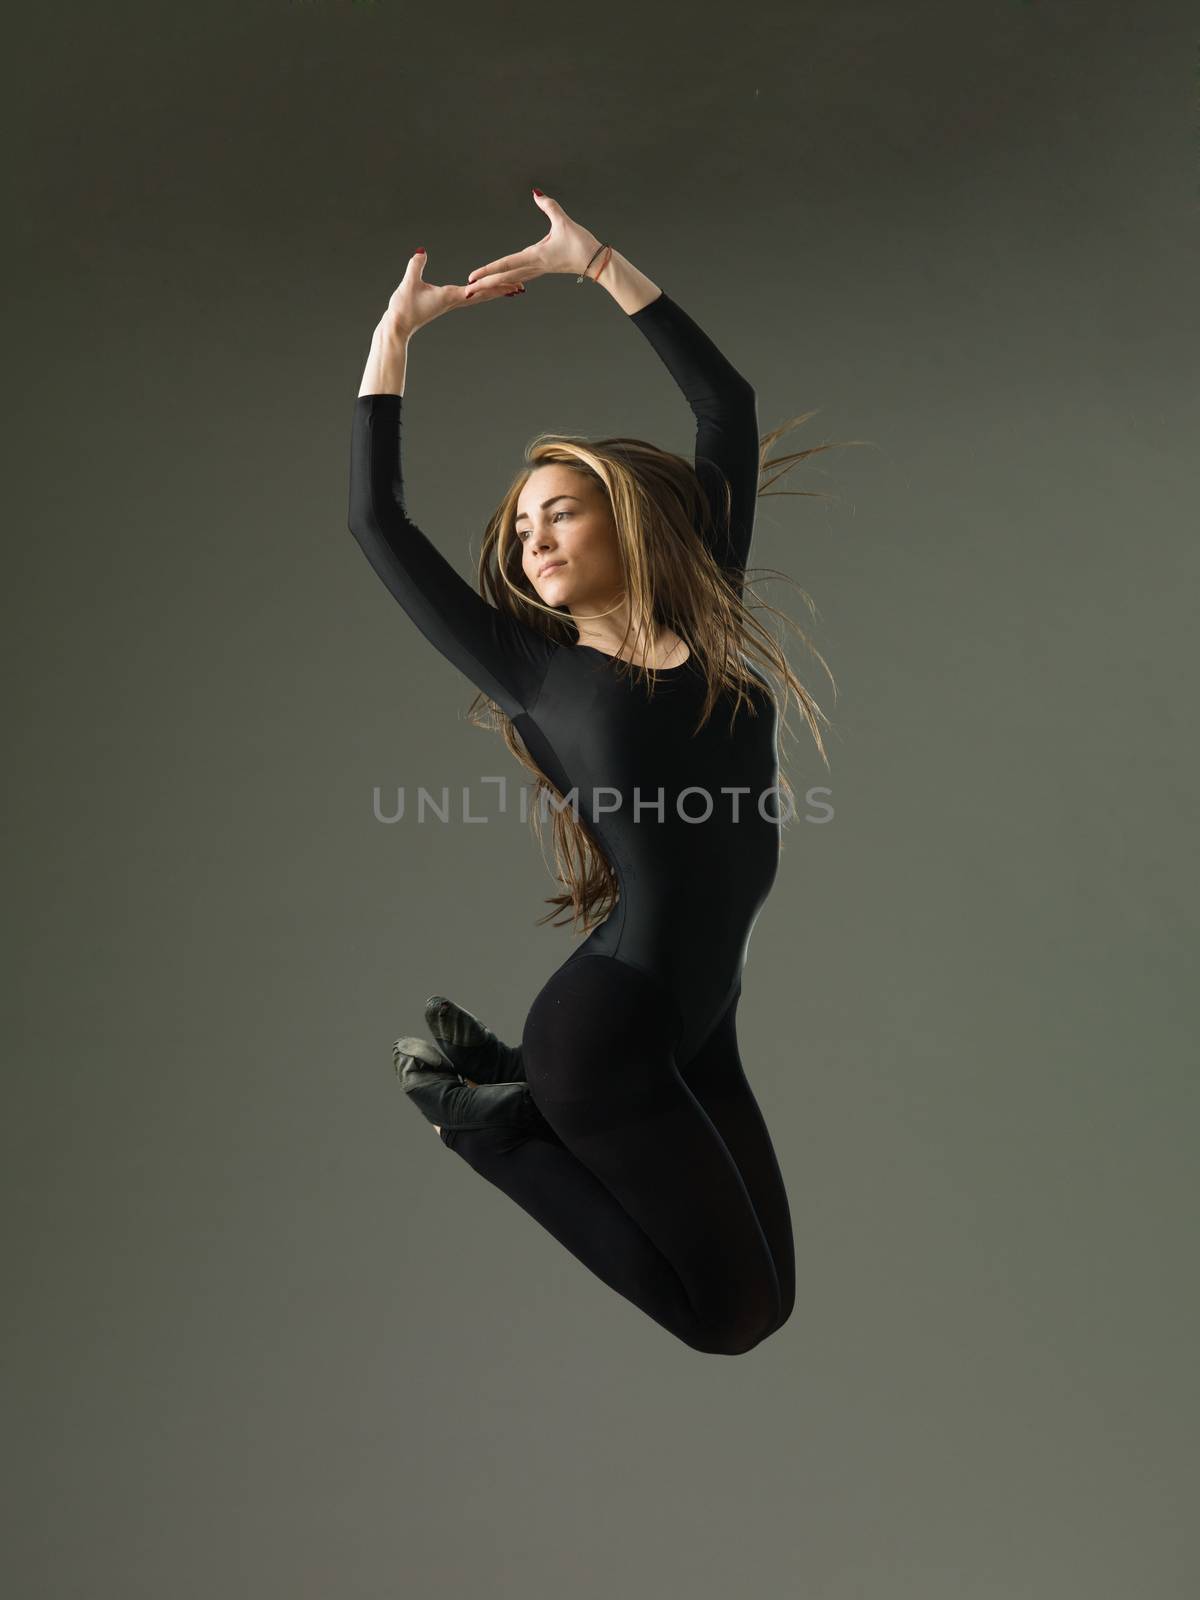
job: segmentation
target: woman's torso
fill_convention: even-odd
[[[538,766],[555,784],[613,869],[619,885],[619,902],[572,955],[610,955],[649,974],[669,989],[684,1022],[681,1056],[698,1047],[739,984],[753,925],[777,874],[780,840],[776,707],[758,673],[754,715],[743,705],[730,727],[731,693],[723,692],[704,727],[696,730],[706,682],[694,658],[659,674],[653,692],[623,662],[590,647],[563,647],[554,658],[535,704],[513,722]]]

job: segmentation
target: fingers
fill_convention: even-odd
[[[490,297],[498,293],[521,292],[525,286],[514,278],[507,278],[499,275],[478,277],[473,280],[468,279],[466,289],[468,296],[483,294]]]
[[[468,276],[468,284],[480,278],[517,270],[519,263],[516,256],[497,259],[473,270]]]
[[[470,284],[464,290],[464,301],[476,301],[520,294],[525,292],[525,284],[500,280],[482,279]]]

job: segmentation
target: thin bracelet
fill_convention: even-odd
[[[582,273],[577,279],[577,283],[582,284],[587,276],[588,269],[599,254],[607,248],[608,254],[592,281],[598,280],[612,254],[612,246],[601,244],[593,254]]]

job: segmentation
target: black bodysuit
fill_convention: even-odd
[[[406,513],[401,460],[402,396],[376,393],[355,399],[349,525],[372,565],[424,636],[509,715],[536,763],[566,797],[613,867],[619,886],[618,904],[547,981],[530,1008],[521,1040],[526,1077],[547,1128],[530,1136],[494,1129],[443,1131],[443,1141],[531,1213],[596,1274],[694,1348],[728,1354],[749,1349],[790,1315],[794,1293],[792,1237],[786,1194],[767,1131],[741,1066],[734,1021],[750,934],[776,874],[780,841],[776,712],[764,683],[755,694],[756,717],[742,706],[730,728],[730,697],[724,694],[701,730],[695,731],[706,685],[694,659],[658,672],[653,694],[631,669],[597,648],[560,644],[491,605],[462,578]],[[740,585],[753,532],[759,463],[755,392],[682,308],[662,294],[631,317],[684,393],[696,420],[695,463],[714,509],[715,555]],[[724,522],[721,474],[731,486],[731,517]]]

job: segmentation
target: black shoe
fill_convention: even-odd
[[[530,1131],[546,1125],[525,1082],[467,1084],[434,1042],[414,1036],[398,1039],[393,1048],[393,1060],[403,1088],[429,1122],[449,1131],[495,1127],[515,1128]]]
[[[437,1046],[455,1068],[465,1076],[480,1083],[526,1082],[521,1046],[508,1046],[475,1016],[445,997],[434,995],[425,1002],[425,1017]]]

